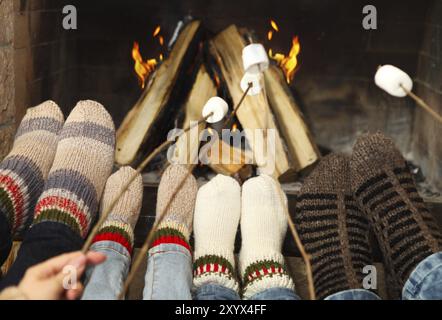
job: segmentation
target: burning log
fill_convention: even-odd
[[[264,92],[254,96],[246,96],[241,109],[237,111],[237,116],[243,128],[248,129],[275,129],[275,154],[275,161],[276,169],[273,176],[283,179],[293,173],[299,171],[316,160],[318,156],[316,147],[312,141],[298,109],[294,109],[295,104],[288,89],[280,81],[280,76],[272,71],[268,73],[266,81],[272,87],[270,93],[278,117],[275,119]],[[230,26],[215,37],[210,43],[210,51],[221,72],[233,102],[237,103],[243,93],[239,85],[244,73],[242,62],[242,50],[246,44],[236,26]],[[302,133],[301,137],[293,140],[294,134]],[[285,142],[289,147],[284,144],[281,134],[285,134]],[[292,126],[296,126],[295,130],[289,127],[290,121],[292,121]],[[282,107],[281,103],[289,103]],[[288,118],[284,119],[287,111]],[[282,123],[277,124],[277,120]]]
[[[117,132],[116,155],[116,162],[121,165],[129,164],[135,162],[139,151],[142,146],[146,145],[146,152],[151,151],[159,142],[164,140],[165,136],[159,136],[159,128],[163,134],[165,128],[171,128],[172,121],[179,108],[176,107],[176,101],[177,97],[182,96],[188,88],[187,86],[193,82],[189,78],[189,74],[194,74],[191,69],[195,67],[195,60],[199,47],[200,29],[200,21],[193,21],[186,26],[180,34],[168,58],[164,61],[153,75],[150,85],[146,88],[138,101],[125,118]]]
[[[265,73],[265,85],[269,102],[278,122],[279,128],[284,139],[290,156],[296,163],[298,170],[301,170],[309,166],[318,160],[320,156],[319,151],[313,139],[309,130],[304,121],[303,116],[294,99],[281,71],[275,66],[271,66]]]

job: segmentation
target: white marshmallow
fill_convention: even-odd
[[[244,93],[247,89],[249,83],[252,83],[252,87],[249,89],[248,94],[249,95],[253,96],[258,94],[262,91],[261,80],[262,76],[261,73],[252,73],[246,72],[243,77],[240,84],[241,88]]]
[[[375,81],[376,85],[384,90],[391,95],[398,97],[405,97],[407,94],[401,86],[401,85],[410,92],[413,86],[413,82],[411,78],[405,72],[398,68],[392,65],[384,65],[379,67],[375,75]]]
[[[252,73],[259,73],[267,69],[269,65],[269,59],[265,49],[263,45],[258,43],[253,43],[243,48],[242,55],[243,64],[245,72]]]
[[[214,115],[212,115],[206,119],[206,122],[211,123],[215,123],[220,121],[224,118],[228,111],[228,105],[226,101],[221,98],[216,96],[217,97],[214,97],[210,98],[204,106],[202,111],[202,115],[204,118],[210,114],[212,111]]]

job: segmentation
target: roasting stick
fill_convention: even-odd
[[[270,107],[266,90],[264,76],[263,72],[268,69],[269,61],[267,53],[263,45],[258,43],[252,43],[243,48],[242,56],[245,73],[241,82],[241,86],[244,92],[252,96],[262,92],[267,102],[268,109]],[[285,203],[284,198],[285,197],[281,188],[278,188],[278,192],[284,208],[286,215],[290,231],[297,247],[300,252],[306,267],[306,272],[310,299],[315,300],[316,298],[310,260],[310,256],[307,254],[296,230],[295,225],[289,213],[288,207]],[[269,111],[267,109],[265,123],[267,130],[269,127]],[[247,89],[245,86],[246,82],[248,84]],[[249,91],[252,86],[253,90],[249,92]]]
[[[134,174],[122,188],[120,192],[113,200],[108,208],[103,212],[98,221],[90,233],[84,245],[83,244],[82,252],[85,253],[89,250],[93,240],[99,229],[107,218],[120,198],[130,185],[142,171],[150,161],[167,147],[175,142],[171,140],[167,140],[159,146],[150,154],[149,154],[137,168]],[[178,137],[187,132],[193,128],[204,122],[214,114],[211,112],[196,123],[185,128]]]
[[[391,95],[397,97],[404,97],[408,95],[410,97],[421,107],[427,112],[436,120],[442,125],[442,116],[433,109],[422,99],[411,91],[413,86],[413,82],[409,75],[400,69],[392,65],[384,65],[379,67],[375,75],[375,81],[376,85]]]
[[[146,256],[155,233],[158,227],[162,221],[171,203],[190,175],[196,165],[194,164],[188,167],[188,172],[175,189],[171,197],[146,237],[145,241],[132,265],[132,267],[121,291],[118,297],[121,301],[125,296],[130,285],[134,278],[136,273],[141,265]],[[203,109],[203,113],[205,116],[195,125],[198,125],[204,122],[213,123],[221,121],[228,109],[224,109],[226,104],[225,101],[218,97],[212,97],[206,104]],[[238,110],[247,94],[247,89],[243,96],[238,103],[234,110]],[[151,159],[154,157],[150,156],[142,163],[148,163],[147,159],[150,157]],[[182,132],[182,134],[189,130],[189,129]],[[253,86],[250,84],[249,89]],[[157,149],[162,147],[160,145]]]
[[[426,111],[441,124],[442,124],[442,116],[439,114],[433,109],[422,99],[411,91],[407,90],[401,83],[400,85],[401,87],[407,94],[409,96],[421,107]]]

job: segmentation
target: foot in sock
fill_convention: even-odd
[[[28,109],[20,125],[16,134],[12,150],[0,164],[0,209],[7,215],[12,235],[19,233],[25,229],[31,223],[34,207],[38,198],[43,190],[44,183],[54,159],[57,145],[57,136],[63,125],[63,114],[57,105],[51,101],[47,101],[37,106]]]
[[[263,175],[247,180],[242,187],[241,216],[241,229],[242,245],[239,260],[240,268],[243,281],[243,294],[244,298],[249,299],[254,295],[271,288],[286,288],[294,291],[294,284],[287,272],[285,264],[284,258],[281,252],[283,241],[285,237],[287,229],[287,219],[286,212],[287,200],[280,187],[279,183],[269,176]]]
[[[196,196],[198,187],[195,179],[193,175],[188,173],[187,167],[180,165],[171,165],[165,171],[162,176],[158,190],[158,194],[156,210],[156,221],[163,217],[154,235],[151,248],[163,244],[176,244],[184,247],[191,251],[189,240],[192,229],[193,216],[194,212]]]
[[[299,193],[294,220],[298,232],[306,251],[311,257],[311,262],[315,291],[318,299],[322,299],[332,294],[345,290],[362,288],[364,275],[362,271],[365,265],[372,265],[371,252],[368,239],[369,229],[368,222],[353,197],[350,186],[349,167],[349,159],[342,155],[333,154],[323,158],[303,184]]]
[[[82,237],[85,238],[97,214],[99,201],[106,181],[111,172],[114,158],[115,131],[112,119],[103,106],[95,101],[80,101],[72,111],[61,130],[55,158],[44,187],[44,191],[40,197],[35,209],[34,221],[31,227],[48,221],[62,223],[68,226]]]
[[[129,256],[132,254],[134,237],[134,228],[139,216],[141,208],[143,191],[142,180],[141,175],[137,173],[133,168],[127,166],[121,168],[109,177],[105,186],[101,203],[101,213],[107,210],[121,190],[135,174],[136,178],[129,186],[119,199],[103,224],[100,228],[93,240],[94,244],[104,241],[112,241],[118,243],[126,248]]]
[[[365,135],[359,138],[354,147],[350,168],[352,181],[351,182],[355,196],[371,222],[384,256],[389,275],[393,277],[394,283],[400,291],[416,265],[431,254],[441,251],[442,247],[442,238],[437,226],[431,214],[425,206],[422,199],[417,192],[416,187],[405,160],[395,146],[392,140],[379,133]]]
[[[234,246],[235,238],[239,224],[241,200],[241,189],[237,181],[230,177],[218,174],[215,178],[200,188],[197,195],[195,210],[194,223],[195,252],[194,259],[194,286],[196,290],[203,285],[211,283],[223,286],[238,292],[238,283],[235,275]]]

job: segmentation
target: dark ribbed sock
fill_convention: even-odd
[[[418,263],[430,255],[441,250],[442,246],[442,238],[436,223],[417,192],[413,178],[405,161],[392,140],[379,133],[365,135],[359,138],[354,148],[350,166],[352,187],[355,196],[369,218],[379,242],[384,258],[388,274],[393,277],[393,285],[401,289],[411,273]]]
[[[350,289],[362,288],[364,274],[362,272],[364,266],[372,264],[370,248],[368,238],[368,222],[352,197],[349,175],[349,160],[341,155],[331,155],[322,159],[310,176],[306,179],[299,193],[295,221],[301,240],[306,250],[311,256],[311,262],[315,289],[318,300],[337,292]]]

